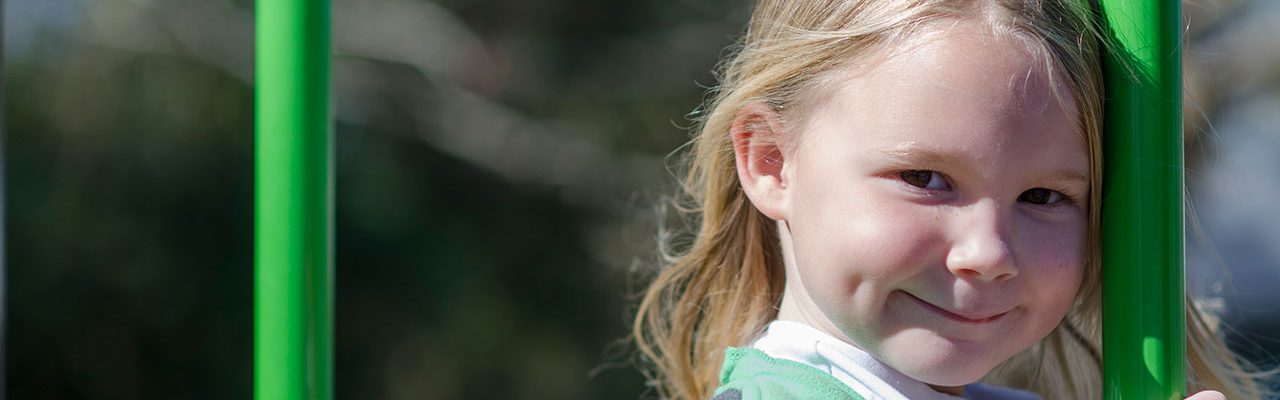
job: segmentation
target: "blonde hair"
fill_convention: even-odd
[[[1050,398],[1093,398],[1101,396],[1099,233],[1100,215],[1102,89],[1099,51],[1102,43],[1090,6],[1083,1],[1009,0],[990,2],[943,0],[813,0],[760,0],[755,9],[745,35],[719,67],[721,81],[696,119],[695,134],[685,160],[688,169],[677,208],[697,230],[688,248],[671,257],[646,289],[634,320],[632,338],[652,368],[645,372],[661,397],[684,399],[707,398],[715,391],[725,347],[747,345],[776,315],[784,283],[783,266],[775,224],[751,205],[738,180],[729,130],[738,110],[752,103],[765,103],[783,114],[797,112],[805,97],[815,92],[833,71],[874,50],[902,44],[931,21],[979,17],[999,31],[1024,39],[1031,51],[1044,59],[1051,77],[1063,77],[1077,108],[1090,162],[1091,192],[1088,201],[1087,267],[1075,304],[1062,323],[1038,344],[1000,365],[984,381],[1027,389]],[[1188,351],[1190,389],[1213,388],[1233,399],[1260,398],[1263,393],[1241,362],[1225,346],[1212,327],[1188,301]]]

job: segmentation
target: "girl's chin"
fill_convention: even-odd
[[[995,366],[976,366],[969,368],[955,368],[948,365],[930,364],[928,365],[908,365],[896,366],[903,374],[916,380],[934,386],[954,387],[967,385],[978,381],[992,370]]]
[[[881,360],[898,371],[916,380],[935,386],[962,386],[976,382],[997,366],[1006,357],[993,356],[998,350],[993,346],[970,342],[960,342],[939,337],[930,333],[923,335],[916,335],[911,332],[900,332],[899,335],[884,341],[880,347]]]

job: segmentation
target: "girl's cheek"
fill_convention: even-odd
[[[937,211],[877,192],[875,188],[868,188],[855,196],[847,197],[840,207],[835,204],[824,208],[828,210],[824,215],[814,215],[826,228],[819,237],[836,261],[860,275],[870,278],[881,276],[893,277],[912,270],[919,264],[925,264],[917,259],[937,252],[930,250],[939,246],[942,241]]]
[[[1071,285],[1063,285],[1062,282],[1079,282],[1084,270],[1084,244],[1083,223],[1079,226],[1069,225],[1045,225],[1036,226],[1022,241],[1030,246],[1030,254],[1023,268],[1033,268],[1033,273],[1038,284],[1071,293]]]

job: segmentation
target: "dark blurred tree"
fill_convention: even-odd
[[[250,379],[247,359],[251,341],[251,150],[252,94],[245,83],[193,60],[163,55],[133,54],[71,43],[62,38],[46,38],[39,46],[53,50],[11,63],[6,78],[7,186],[9,213],[9,305],[8,380],[11,398],[242,398]]]

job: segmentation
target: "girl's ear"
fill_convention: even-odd
[[[743,189],[754,206],[766,216],[775,220],[786,220],[789,212],[788,179],[785,166],[787,161],[781,144],[784,139],[780,115],[773,108],[761,103],[752,103],[739,110],[732,124],[730,132],[734,148],[737,172]]]

